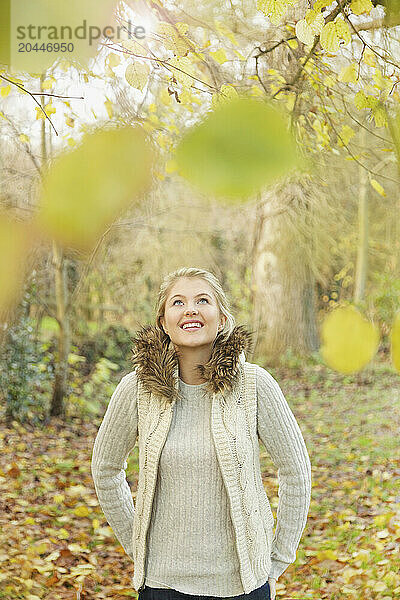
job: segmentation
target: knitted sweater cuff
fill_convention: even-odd
[[[284,571],[289,567],[291,563],[288,563],[277,560],[273,558],[272,557],[271,564],[271,568],[268,576],[277,580]]]

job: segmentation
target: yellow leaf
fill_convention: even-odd
[[[27,517],[24,521],[24,524],[28,524],[32,525],[35,524],[35,520],[31,517]]]
[[[242,60],[246,60],[246,57],[236,49],[233,49],[234,52],[236,56],[237,56]],[[291,40],[292,42],[296,40]],[[296,46],[297,48],[297,45]]]
[[[119,65],[121,61],[121,57],[118,55],[114,53],[110,53],[107,57],[106,62],[107,65],[112,69]]]
[[[261,87],[256,85],[252,85],[249,91],[250,95],[254,97],[265,97],[265,92]]]
[[[371,360],[379,347],[379,331],[377,327],[362,316],[353,305],[339,307],[335,309],[324,319],[321,330],[323,342],[321,349],[321,353],[326,364],[340,373],[353,373],[362,370]]]
[[[391,350],[391,359],[394,367],[400,374],[400,310],[395,316],[393,323],[391,332],[390,336]]]
[[[85,505],[80,505],[73,510],[74,514],[79,517],[87,517],[90,513],[90,512],[87,506]]]
[[[194,82],[192,75],[196,76],[196,69],[192,61],[187,57],[180,57],[176,56],[167,63],[176,68],[171,68],[171,74],[178,82],[184,86],[190,87]]]
[[[41,87],[42,91],[43,90],[51,89],[56,80],[55,79],[54,77],[50,77],[42,82]]]
[[[383,581],[378,581],[373,584],[373,591],[378,592],[382,592],[387,589],[387,584]]]
[[[222,64],[227,61],[227,57],[224,49],[222,48],[214,52],[210,52],[210,56],[217,62],[220,64]]]
[[[342,19],[338,18],[335,22],[336,31],[339,38],[344,40],[345,46],[351,42],[351,33],[348,24],[344,21]]]
[[[293,39],[289,39],[287,42],[287,43],[291,49],[296,49],[298,48],[298,44],[297,40]]]
[[[8,85],[0,88],[0,93],[1,97],[5,97],[8,96],[11,90],[11,86],[9,85]]]
[[[60,528],[58,531],[57,537],[60,539],[68,539],[70,535],[68,531],[64,528]]]
[[[292,111],[294,107],[296,99],[296,94],[292,93],[292,94],[289,93],[287,97],[286,104],[287,109],[290,111]]]
[[[216,28],[218,32],[221,36],[226,37],[231,41],[231,43],[237,46],[239,45],[233,33],[223,22],[219,21],[215,21],[214,23]]]
[[[32,546],[30,549],[32,552],[32,554],[36,554],[39,555],[44,553],[48,551],[48,545],[46,542],[42,542]]]
[[[351,63],[351,64],[347,66],[342,69],[339,76],[339,80],[346,83],[355,83],[357,82],[358,74],[358,65],[355,63]]]
[[[113,108],[112,103],[108,98],[104,103],[106,109],[109,117],[111,119],[113,116]]]
[[[372,113],[377,127],[384,127],[387,123],[387,119],[386,112],[383,106],[379,105],[378,105],[374,107],[373,106],[373,111]]]
[[[316,0],[315,4],[314,2],[313,10],[318,11],[319,11],[323,8],[327,7],[328,6],[333,3],[329,0]]]
[[[163,87],[160,92],[159,97],[162,103],[166,106],[170,106],[172,103],[172,98],[168,91],[165,87]]]
[[[167,22],[161,22],[158,26],[157,31],[159,35],[163,36],[163,41],[165,48],[172,51],[175,56],[185,56],[191,49],[191,45],[187,35],[188,25],[184,23],[176,23],[175,26]]]
[[[295,28],[297,38],[303,43],[308,46],[312,46],[315,38],[315,34],[313,30],[307,22],[306,19],[299,20],[296,25],[296,30]]]
[[[335,52],[340,48],[338,33],[337,35],[336,27],[334,22],[328,22],[323,28],[322,33],[321,31],[320,41],[322,48],[330,52]]]
[[[363,54],[363,61],[365,64],[369,66],[374,67],[376,66],[375,55],[370,49],[366,48]]]
[[[20,140],[25,143],[29,143],[30,138],[25,134],[20,134],[19,137]]]
[[[351,40],[351,34],[349,28],[345,22],[339,18],[335,21],[328,22],[322,29],[320,37],[320,41],[322,48],[330,52],[337,52],[340,47],[340,41],[342,38],[346,46]]]
[[[369,14],[373,7],[371,0],[352,0],[350,7],[352,11],[355,15],[359,15],[364,14],[364,13]]]
[[[324,18],[322,14],[311,9],[306,12],[305,19],[307,23],[315,34],[320,34],[325,23]]]
[[[269,17],[271,22],[275,25],[278,25],[282,18],[286,13],[290,5],[293,5],[297,0],[257,0],[257,9],[262,11],[265,15]]]
[[[355,96],[355,100],[354,98],[356,108],[359,110],[366,108],[369,106],[366,95],[365,94],[363,90],[360,90]]]
[[[215,93],[212,98],[212,107],[215,108],[222,103],[231,101],[233,99],[238,98],[238,94],[236,90],[233,86],[224,84],[221,87],[218,93]]]
[[[150,70],[149,64],[139,62],[135,60],[135,61],[128,64],[125,71],[125,78],[129,85],[137,89],[142,90],[147,83]]]
[[[44,109],[48,117],[56,112],[56,108],[53,106],[51,102],[49,102],[49,103],[45,105]]]
[[[332,550],[326,549],[327,550],[323,550],[317,551],[316,555],[319,560],[327,560],[325,559],[335,560],[339,557],[338,556],[337,552]]]
[[[342,139],[343,144],[347,146],[351,138],[355,135],[355,131],[349,126],[348,125],[344,125],[341,130],[340,135],[341,141]],[[339,142],[340,144],[340,139]]]
[[[378,183],[375,179],[370,179],[370,183],[373,188],[377,191],[377,193],[384,197],[386,196],[386,193],[382,185]]]

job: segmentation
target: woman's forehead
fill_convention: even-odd
[[[169,298],[175,295],[180,295],[184,296],[188,294],[195,296],[196,295],[206,294],[212,297],[214,297],[213,289],[206,281],[200,278],[182,278],[177,281],[174,284],[171,288],[168,295]]]

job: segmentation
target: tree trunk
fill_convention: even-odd
[[[306,235],[302,240],[309,217],[307,213],[311,210],[307,197],[308,191],[301,181],[284,185],[279,191],[275,190],[258,206],[256,218],[252,256],[253,324],[257,338],[254,350],[260,360],[276,365],[282,355],[289,349],[301,355],[314,351],[318,348],[319,342],[316,319],[316,292],[315,277],[310,263],[313,259],[312,250],[312,240]],[[301,233],[297,239],[294,233],[298,222]],[[311,250],[306,252],[307,245]]]
[[[64,399],[67,391],[68,371],[68,358],[71,338],[70,329],[69,316],[66,310],[67,302],[67,294],[66,269],[62,251],[53,241],[53,259],[55,282],[56,314],[59,326],[58,343],[58,353],[56,359],[55,378],[50,413],[51,416],[65,416],[65,412]]]
[[[53,260],[55,288],[56,316],[59,327],[58,338],[58,350],[55,360],[55,378],[53,392],[50,409],[49,416],[65,416],[65,412],[64,399],[67,391],[68,365],[68,358],[71,338],[70,329],[69,314],[67,310],[67,301],[68,291],[66,283],[67,276],[65,263],[62,251],[53,240]],[[48,157],[46,130],[46,120],[42,119],[41,136],[42,165],[46,164]],[[45,79],[46,75],[44,72],[41,76],[41,83]],[[41,103],[44,108],[45,103],[42,95]]]

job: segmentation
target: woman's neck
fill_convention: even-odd
[[[212,349],[212,345],[205,345],[207,346],[194,347],[194,348],[181,346],[177,348],[175,347],[178,356],[179,368],[179,376],[183,382],[189,385],[198,385],[204,383],[206,380],[201,375],[196,367],[199,364],[206,364],[210,358]]]

